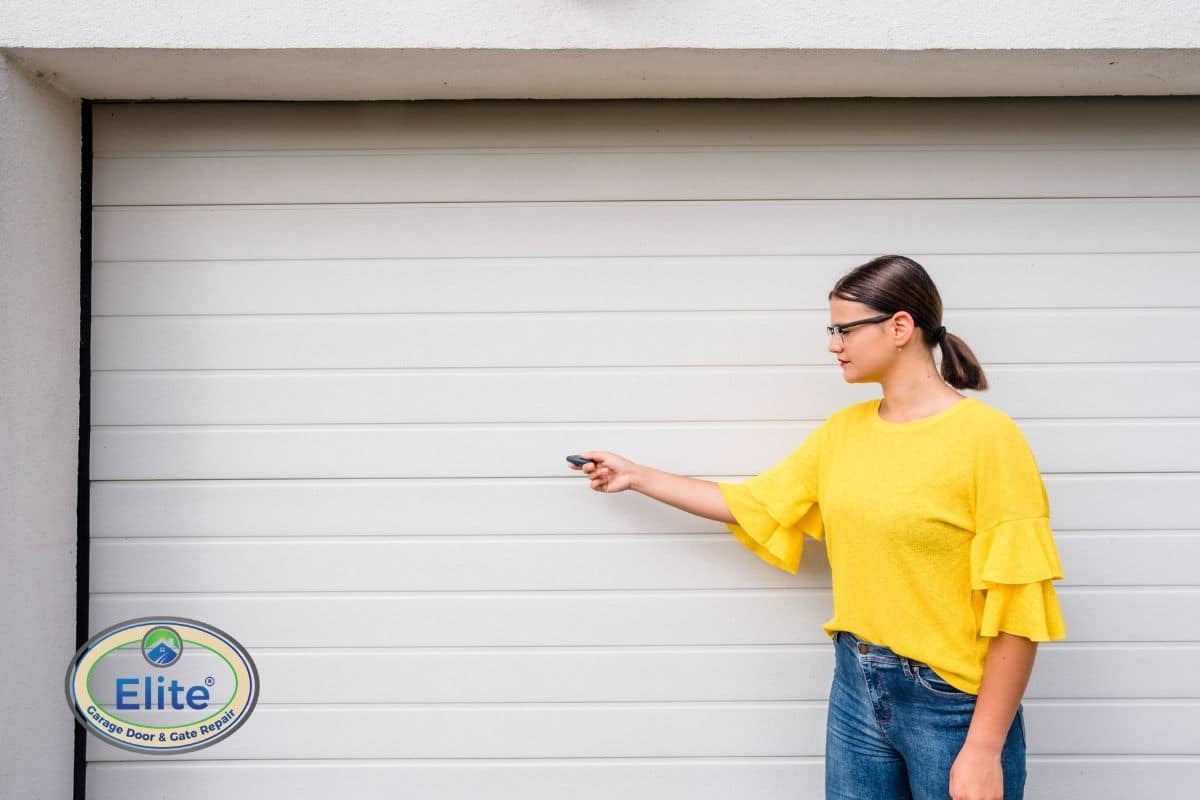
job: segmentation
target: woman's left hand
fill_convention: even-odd
[[[992,750],[979,748],[970,745],[964,745],[951,767],[949,778],[949,790],[952,800],[1003,800],[1003,772],[1001,762],[1001,752]]]

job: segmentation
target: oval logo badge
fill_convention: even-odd
[[[223,631],[196,620],[176,617],[143,617],[122,622],[95,635],[77,651],[66,674],[66,695],[73,712],[85,728],[107,742],[136,752],[177,753],[203,748],[226,738],[242,725],[255,707],[260,689],[257,668],[245,648]]]

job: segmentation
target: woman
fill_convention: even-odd
[[[955,390],[988,388],[982,369],[964,341],[944,331],[940,295],[923,266],[904,256],[888,255],[868,261],[841,278],[830,293],[829,351],[837,356],[846,382],[882,384],[882,397],[848,405],[825,418],[781,463],[740,483],[714,482],[663,472],[599,450],[581,453],[594,461],[581,466],[594,490],[611,493],[631,489],[699,516],[724,522],[734,536],[766,562],[794,574],[798,570],[805,535],[825,541],[832,575],[834,616],[822,626],[834,645],[836,657],[827,718],[825,769],[826,799],[1019,800],[1026,777],[1023,697],[1039,642],[1065,638],[1065,625],[1052,582],[1064,577],[1049,521],[1048,498],[1034,457],[1020,429],[1006,413]],[[934,361],[934,348],[942,352],[940,375]]]

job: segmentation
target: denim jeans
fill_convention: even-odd
[[[965,740],[978,697],[945,683],[927,664],[897,654],[888,648],[859,639],[845,630],[835,633],[836,666],[829,699],[826,735],[825,774],[825,800],[949,800],[949,772]],[[1026,775],[1026,746],[1022,704],[1017,711],[1001,752],[1004,800],[1022,800]]]

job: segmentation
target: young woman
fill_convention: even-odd
[[[581,466],[593,490],[610,493],[631,489],[696,515],[724,522],[735,537],[770,565],[797,573],[806,535],[825,542],[832,575],[833,617],[822,626],[836,653],[826,728],[825,777],[827,799],[1018,800],[1024,795],[1026,747],[1022,700],[1039,641],[1065,639],[1065,624],[1052,582],[1064,576],[1050,525],[1047,494],[1028,442],[1009,415],[955,389],[987,389],[984,373],[967,344],[944,330],[940,295],[923,266],[901,255],[873,259],[840,278],[829,295],[828,351],[836,355],[846,382],[881,384],[883,396],[847,406],[826,417],[782,462],[740,483],[714,482],[663,472],[601,450],[581,453],[594,461]],[[934,361],[934,349],[941,352],[940,375]]]

